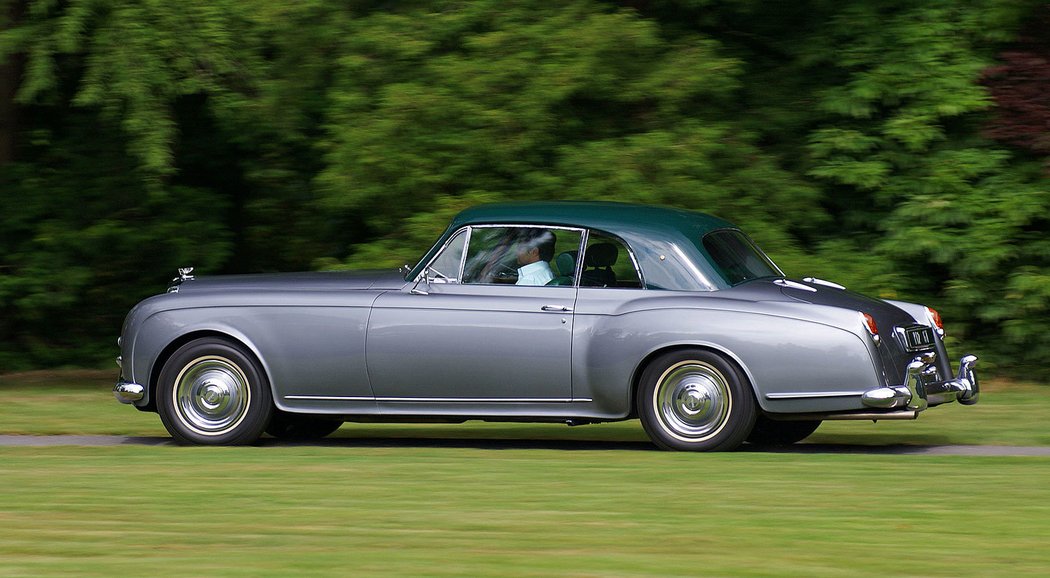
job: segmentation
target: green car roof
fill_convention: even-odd
[[[737,227],[728,221],[703,213],[678,209],[613,202],[518,202],[482,205],[466,209],[458,214],[435,245],[406,276],[406,280],[415,278],[454,232],[466,226],[474,225],[525,224],[579,227],[601,231],[623,239],[631,249],[645,279],[645,288],[696,291],[710,291],[730,287],[710,263],[710,259],[701,243],[702,237],[711,231]]]
[[[634,231],[651,231],[655,230],[672,231],[694,238],[712,230],[735,227],[731,222],[703,213],[679,209],[614,202],[565,201],[561,202],[519,202],[481,205],[464,210],[453,221],[454,228],[470,224],[495,223],[527,223],[584,227],[603,230],[611,233],[622,234]]]

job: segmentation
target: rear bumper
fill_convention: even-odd
[[[969,355],[965,356],[960,360],[957,374],[954,379],[938,380],[935,353],[926,353],[915,358],[908,364],[904,383],[900,385],[875,388],[864,392],[861,400],[866,406],[882,409],[904,409],[920,411],[929,406],[954,401],[967,405],[976,404],[979,398],[979,385],[977,376],[974,370],[977,360],[977,356]]]

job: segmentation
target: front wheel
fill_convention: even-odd
[[[704,350],[691,349],[672,352],[660,356],[647,366],[641,376],[636,400],[639,416],[646,433],[655,444],[663,449],[693,451],[725,451],[735,449],[745,440],[752,428],[756,418],[755,402],[750,386],[737,367],[718,354]]]
[[[157,406],[162,422],[175,441],[181,444],[229,445],[251,444],[258,439],[269,422],[273,411],[272,397],[267,379],[252,356],[236,343],[217,338],[201,338],[188,343],[177,350],[165,364],[160,374],[157,389]]]

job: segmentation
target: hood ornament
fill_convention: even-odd
[[[167,291],[169,293],[177,293],[179,289],[179,285],[184,282],[195,278],[192,274],[194,267],[180,267],[178,270],[178,276],[172,279]]]

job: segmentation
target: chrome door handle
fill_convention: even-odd
[[[540,308],[545,311],[570,312],[574,310],[569,307],[564,306],[550,305],[545,305]]]

